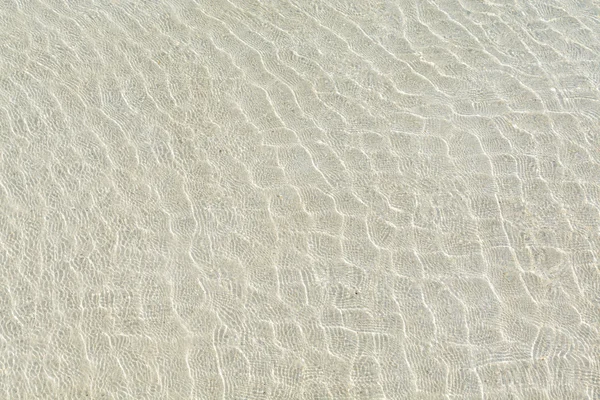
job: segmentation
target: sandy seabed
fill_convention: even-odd
[[[94,1],[72,0],[0,0],[0,399],[560,399],[600,400],[600,7],[595,1],[383,0],[148,0]]]

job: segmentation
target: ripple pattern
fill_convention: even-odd
[[[95,0],[0,0],[0,399],[600,399],[600,8],[595,1],[391,0]]]

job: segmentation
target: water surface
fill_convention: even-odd
[[[600,93],[600,7],[594,1],[280,0],[116,1],[2,0],[0,10],[0,399],[600,399]]]

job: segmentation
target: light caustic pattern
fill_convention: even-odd
[[[0,13],[0,399],[600,399],[600,184],[600,11],[593,1],[385,0],[283,0],[111,1],[1,0]]]

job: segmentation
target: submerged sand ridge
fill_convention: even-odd
[[[600,236],[599,11],[592,3],[561,1],[541,4],[437,1],[122,1],[64,2],[1,2],[0,58],[0,398],[15,399],[597,399],[600,395],[599,273]]]

